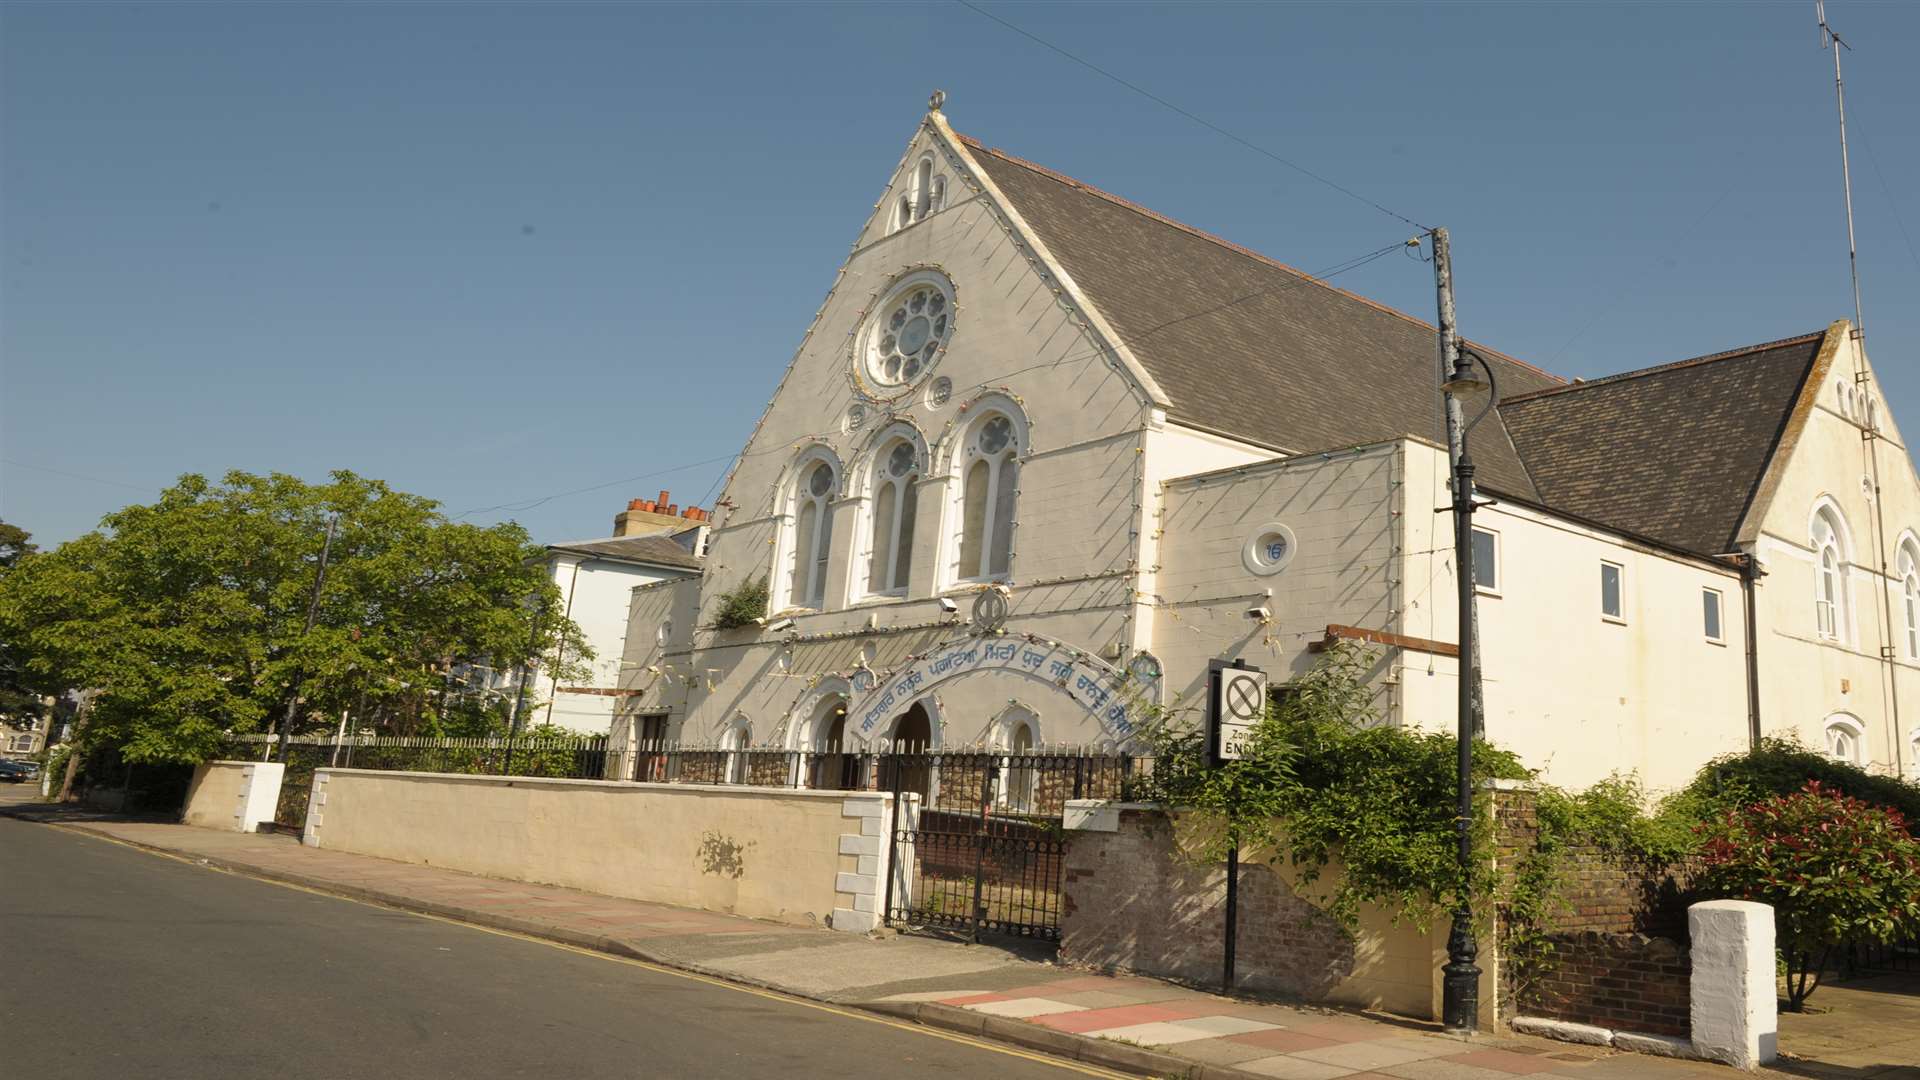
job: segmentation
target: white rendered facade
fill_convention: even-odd
[[[1327,453],[1255,444],[1168,419],[1168,398],[936,111],[916,134],[727,482],[703,577],[636,588],[624,613],[621,714],[639,730],[692,742],[800,748],[930,742],[935,745],[1123,744],[1152,704],[1196,704],[1210,658],[1243,656],[1279,682],[1309,667],[1330,625],[1376,634],[1382,721],[1442,731],[1455,723],[1455,607],[1444,451],[1411,436]],[[1683,784],[1707,757],[1749,745],[1747,594],[1738,561],[1678,551],[1512,499],[1498,499],[1476,522],[1498,536],[1498,585],[1480,600],[1488,734],[1560,783],[1575,785],[1634,770],[1656,789]],[[1869,573],[1859,427],[1815,406],[1798,437],[1783,445],[1753,513],[1761,727],[1821,744],[1833,713],[1858,721],[1853,752],[1864,765],[1913,774],[1920,694],[1895,722],[1891,689],[1920,671],[1920,658],[1880,659],[1879,582],[1905,638],[1900,575]],[[1846,527],[1846,640],[1821,641],[1815,627],[1809,514],[1827,497]],[[1920,486],[1882,404],[1879,462],[1891,568],[1899,529],[1920,530]],[[764,577],[772,600],[765,624],[721,630],[712,625],[724,594]],[[981,633],[974,606],[985,592],[988,624],[1001,632]],[[1913,540],[1913,575],[1920,620],[1920,539]]]

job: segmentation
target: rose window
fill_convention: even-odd
[[[910,383],[932,367],[933,360],[948,338],[952,320],[951,303],[947,294],[937,285],[922,280],[896,293],[882,309],[882,317],[872,334],[869,361],[869,375],[882,385],[900,385]]]

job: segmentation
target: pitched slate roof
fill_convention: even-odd
[[[548,551],[631,562],[676,569],[699,570],[704,562],[674,540],[670,533],[662,533],[566,543],[550,545]]]
[[[1297,452],[1356,445],[1412,434],[1444,445],[1435,330],[1424,322],[1315,280],[1304,273],[1039,166],[961,136],[987,173],[1167,395],[1172,419],[1245,440]],[[1496,490],[1532,497],[1534,489],[1496,415],[1475,431],[1471,445],[1482,482]],[[1559,386],[1561,380],[1539,369],[1477,345],[1494,366],[1501,396]]]
[[[1736,532],[1788,424],[1827,331],[1640,370],[1501,401],[1500,412],[1543,501],[1550,508],[1703,555],[1732,552]]]

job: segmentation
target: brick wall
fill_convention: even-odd
[[[1563,850],[1561,898],[1565,907],[1555,915],[1548,939],[1552,957],[1540,970],[1521,977],[1515,965],[1503,963],[1502,1019],[1523,1015],[1581,1022],[1620,1030],[1682,1036],[1688,1035],[1690,966],[1686,914],[1691,867],[1644,867],[1593,846],[1576,846]],[[1502,791],[1495,798],[1496,849],[1503,869],[1513,866],[1533,849],[1539,830],[1533,794],[1523,791]]]
[[[1066,854],[1060,960],[1110,970],[1134,971],[1217,986],[1222,974],[1225,867],[1191,865],[1177,854],[1170,820],[1159,810],[1122,810],[1117,832],[1069,831]],[[1406,925],[1353,938],[1324,912],[1296,894],[1273,868],[1250,862],[1241,869],[1236,969],[1239,988],[1377,1007],[1417,1016],[1429,1015],[1432,1005],[1432,971],[1438,968],[1434,937]]]

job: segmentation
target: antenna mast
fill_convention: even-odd
[[[1855,314],[1853,335],[1857,338],[1864,339],[1864,330],[1857,263],[1857,253],[1851,188],[1850,165],[1846,132],[1844,89],[1841,67],[1841,52],[1852,47],[1832,29],[1827,22],[1824,10],[1824,0],[1816,0],[1816,13],[1821,35],[1821,45],[1833,53],[1843,175],[1850,268]]]

